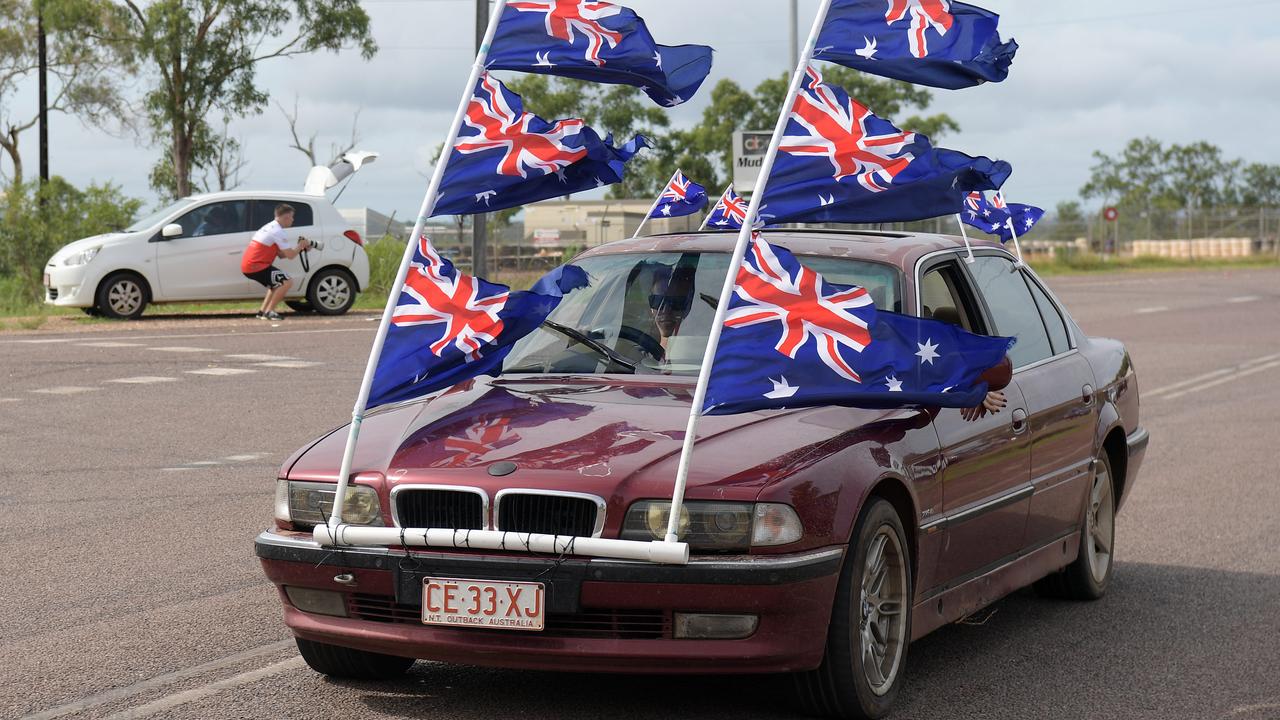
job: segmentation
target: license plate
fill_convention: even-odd
[[[51,279],[49,273],[44,273],[42,279],[44,287],[48,288],[51,287]]]
[[[542,631],[545,626],[545,591],[543,583],[501,582],[429,577],[423,579],[422,623],[434,625],[462,626],[531,631]]]

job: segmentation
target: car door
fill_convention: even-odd
[[[252,236],[247,200],[224,200],[205,204],[189,210],[174,221],[183,227],[182,236],[166,239],[158,236],[156,254],[157,274],[164,298],[181,300],[228,299],[245,297],[249,288],[240,268],[240,257]]]
[[[959,409],[940,408],[933,420],[943,457],[943,506],[940,514],[922,525],[925,532],[945,532],[937,577],[946,586],[978,574],[1015,555],[1022,548],[1030,495],[1030,443],[1025,420],[1026,406],[1016,381],[1004,390],[1009,403],[1002,412],[966,420]],[[951,253],[923,268],[917,287],[920,315],[956,325],[975,333],[991,334],[970,280],[956,256]]]
[[[255,199],[252,206],[252,215],[251,226],[255,230],[273,221],[276,206],[286,204],[294,208],[294,224],[285,231],[286,236],[295,243],[301,237],[306,237],[314,242],[321,240],[320,229],[315,223],[315,216],[312,206],[308,203],[295,200]],[[320,268],[313,265],[319,260],[320,252],[314,250],[292,259],[278,257],[273,264],[290,275],[294,282],[291,297],[305,294],[307,279],[311,272]],[[261,288],[255,285],[259,292]]]

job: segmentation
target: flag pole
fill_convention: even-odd
[[[716,208],[723,204],[729,192],[732,188],[734,184],[730,183],[722,193],[716,205],[714,205],[704,218],[698,230],[700,232],[706,229],[710,218]]]
[[[959,212],[955,216],[968,253],[964,261],[969,264],[972,264],[975,260],[970,242],[965,229],[964,223]]]
[[[1012,237],[1017,257],[1017,267],[1025,265],[1019,244],[1017,233],[1011,212],[1006,222]],[[998,190],[997,193],[1005,207],[1008,212],[1008,203],[1004,196],[1002,191]]]
[[[342,515],[356,446],[376,369],[385,341],[398,296],[406,279],[413,255],[427,219],[434,210],[445,169],[479,78],[484,71],[486,58],[508,0],[497,0],[478,51],[459,105],[450,127],[441,157],[435,168],[391,289],[370,353],[362,381],[352,413],[352,419],[338,475],[333,508],[327,525],[315,527],[316,539],[331,539],[333,544],[339,544],[339,534],[335,531],[342,525]]]
[[[642,230],[650,217],[660,204],[662,195],[680,173],[678,167],[671,179],[659,194],[632,236],[632,239],[639,237]]]
[[[678,542],[678,529],[693,448],[710,378],[711,369],[736,283],[737,275],[753,233],[755,223],[765,192],[770,173],[778,152],[794,101],[798,93],[812,59],[817,39],[825,22],[832,0],[822,0],[790,83],[768,148],[763,160],[756,184],[735,247],[718,303],[694,392],[676,476],[666,534],[666,542]]]

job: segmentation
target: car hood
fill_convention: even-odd
[[[613,500],[669,496],[685,433],[693,387],[692,378],[506,376],[498,380],[472,380],[435,397],[378,411],[365,418],[353,464],[353,473],[379,473],[393,484],[419,483],[479,486],[491,494],[508,487],[588,492]],[[690,498],[752,500],[764,486],[829,453],[828,442],[892,412],[846,408],[813,408],[704,417],[700,424],[688,482]],[[290,480],[335,480],[347,435],[342,427],[298,454],[286,467]]]
[[[136,233],[109,232],[74,241],[63,246],[50,258],[49,262],[54,263],[64,258],[92,247],[99,246],[116,245],[131,239]]]

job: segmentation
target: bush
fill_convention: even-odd
[[[12,185],[5,190],[0,201],[0,277],[10,278],[14,288],[5,283],[3,303],[9,303],[9,296],[16,292],[20,295],[39,295],[43,269],[50,256],[65,244],[83,238],[127,227],[141,206],[141,201],[124,196],[117,185],[92,185],[81,191],[60,177],[56,176],[38,190],[24,184]]]

